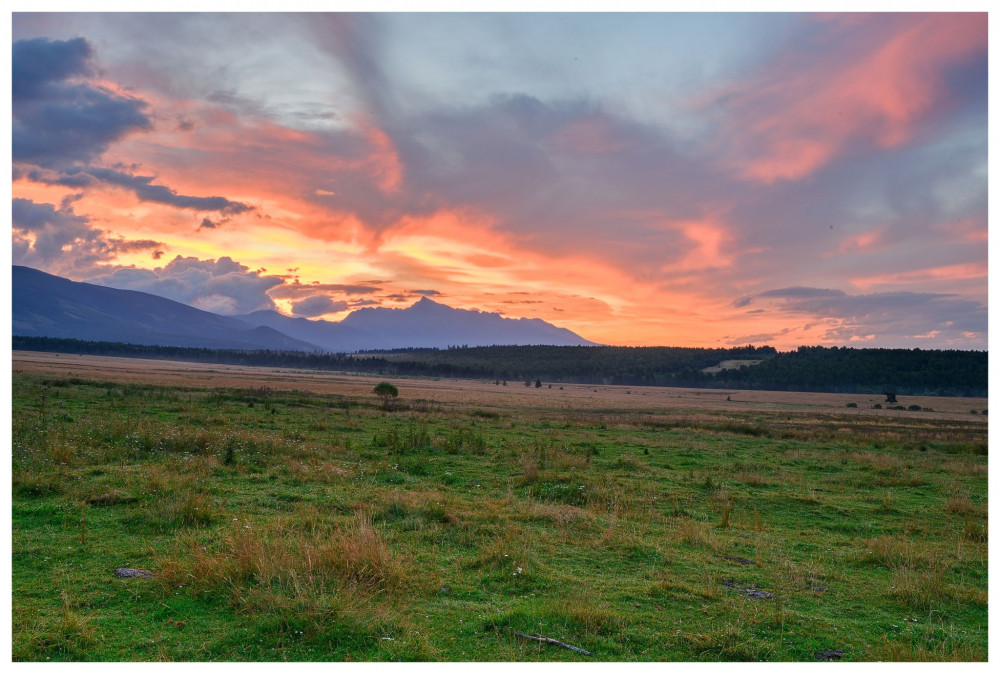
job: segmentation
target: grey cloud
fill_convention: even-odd
[[[988,326],[986,305],[954,294],[902,292],[850,295],[833,289],[824,293],[821,289],[784,289],[757,295],[775,300],[775,311],[811,318],[813,325],[826,325],[825,340],[844,343],[874,335],[866,344],[874,346],[913,346],[915,338],[934,333],[938,344],[953,342],[968,345],[980,342],[985,346]]]
[[[57,210],[52,204],[38,203],[22,198],[13,198],[12,203],[12,223],[15,234],[33,234],[34,242],[26,249],[21,251],[24,256],[30,251],[37,260],[47,264],[62,256],[64,247],[79,246],[93,248],[100,245],[102,232],[90,225],[88,218],[74,213],[71,209]],[[15,256],[15,263],[26,263],[26,257],[19,260]]]
[[[835,297],[844,297],[847,295],[843,291],[832,289],[826,289],[798,286],[771,290],[759,293],[758,297],[794,299],[829,298]]]
[[[85,172],[104,182],[129,189],[142,201],[166,204],[179,208],[203,211],[216,211],[228,214],[237,214],[253,210],[253,206],[231,201],[221,196],[199,197],[180,195],[169,187],[151,184],[155,177],[135,175],[111,169],[91,167]]]
[[[177,256],[166,265],[153,270],[133,269],[123,269],[91,278],[88,282],[113,287],[147,292],[203,309],[225,314],[241,314],[263,309],[275,310],[275,306],[268,294],[269,290],[283,284],[283,280],[273,276],[262,276],[228,257],[211,260]]]
[[[338,312],[346,310],[349,306],[347,302],[341,301],[335,302],[325,295],[314,295],[292,304],[292,311],[293,315],[310,318],[325,314]]]
[[[305,294],[312,294],[318,292],[338,293],[349,295],[363,295],[377,292],[382,289],[378,286],[357,284],[311,284],[289,283],[272,290],[270,295],[277,299],[289,299],[301,297]]]
[[[427,290],[415,289],[408,292],[425,296],[438,296],[442,294],[439,291],[435,290]]]
[[[123,238],[108,239],[108,242],[115,253],[128,253],[146,250],[156,249],[164,245],[162,242],[147,239],[137,240],[127,240]]]
[[[78,276],[105,270],[118,254],[160,248],[164,243],[151,240],[131,240],[111,236],[105,231],[93,226],[87,217],[74,213],[69,203],[58,209],[53,204],[39,203],[21,198],[13,198],[12,203],[12,263],[44,269],[53,273],[69,276]]]
[[[741,336],[733,338],[727,338],[725,343],[729,346],[764,345],[790,332],[790,330],[786,329],[775,333],[759,333]]]
[[[253,207],[218,196],[208,197],[200,197],[181,195],[171,188],[161,185],[151,184],[155,177],[137,175],[110,168],[75,166],[55,175],[51,172],[34,170],[27,175],[33,181],[72,187],[85,187],[100,182],[131,190],[140,201],[166,204],[178,208],[202,211],[216,211],[229,215],[252,211]],[[201,226],[206,226],[204,220]],[[212,223],[213,227],[219,223]]]

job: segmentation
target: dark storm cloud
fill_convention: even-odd
[[[73,162],[89,162],[103,153],[111,143],[133,132],[151,130],[152,122],[146,111],[147,103],[100,86],[70,80],[91,73],[92,48],[83,37],[64,42],[40,38],[14,43],[12,51],[12,155],[15,162],[25,162],[42,166],[55,166]]]
[[[163,204],[190,210],[219,212],[229,215],[251,211],[253,207],[218,196],[202,197],[183,195],[166,186],[153,184],[154,178],[111,168],[101,168],[90,165],[114,143],[137,131],[150,131],[153,127],[146,102],[82,79],[94,73],[92,46],[83,38],[64,41],[39,38],[16,42],[12,49],[12,155],[14,161],[43,168],[15,171],[15,177],[26,177],[32,181],[83,189],[101,182],[130,190],[141,201]]]
[[[86,39],[80,38],[64,41],[52,41],[42,38],[14,42],[12,49],[12,95],[16,100],[40,96],[45,84],[62,81],[71,77],[89,74],[91,70],[92,49]]]

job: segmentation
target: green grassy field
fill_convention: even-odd
[[[385,410],[377,399],[297,392],[144,386],[13,373],[12,476],[13,656],[15,660],[515,660],[589,661],[588,656],[514,635],[539,634],[585,649],[601,660],[817,660],[817,652],[841,650],[845,661],[987,659],[987,432],[985,423],[906,418],[885,427],[844,414],[746,413],[681,415],[673,411],[514,409],[408,400],[404,381],[397,409]],[[117,578],[119,567],[150,570],[152,578]]]

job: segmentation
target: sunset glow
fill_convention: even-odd
[[[233,314],[263,309],[336,321],[365,306],[407,307],[425,295],[450,306],[542,319],[604,344],[695,346],[771,345],[783,350],[805,344],[985,349],[987,344],[987,14],[308,14],[13,14],[13,262],[77,280],[159,294],[207,310]],[[329,298],[323,314],[295,308],[315,296]]]

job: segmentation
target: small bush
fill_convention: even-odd
[[[846,404],[847,409],[848,408],[858,408],[858,404],[855,402],[850,402]]]

